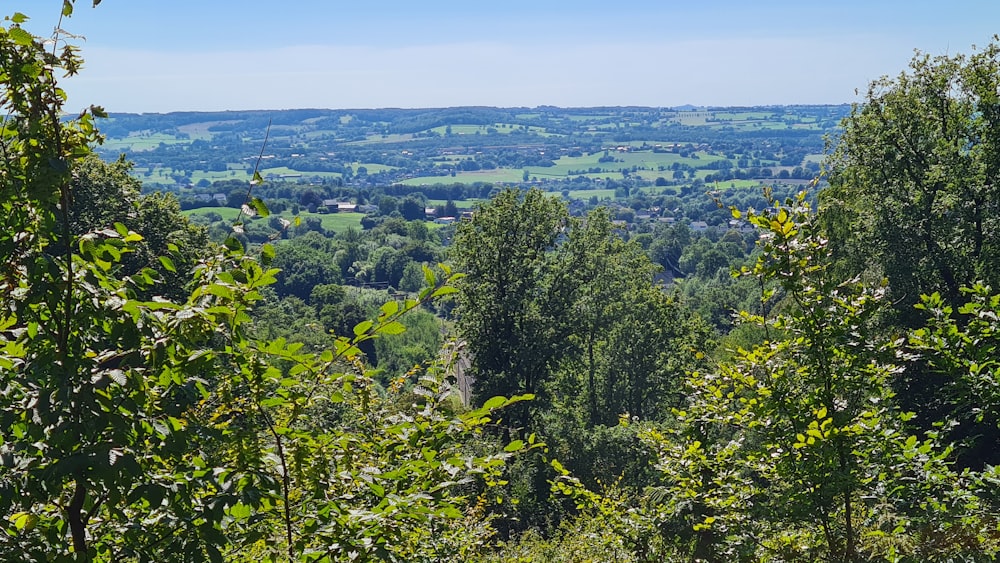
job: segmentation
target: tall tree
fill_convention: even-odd
[[[455,236],[453,257],[458,269],[466,274],[459,287],[458,330],[467,347],[475,380],[474,401],[479,405],[494,395],[536,393],[543,391],[553,364],[565,350],[562,342],[569,331],[568,276],[558,265],[555,252],[556,244],[567,224],[568,214],[564,204],[538,190],[523,191],[506,189],[476,211],[472,220],[459,225]],[[529,413],[523,407],[517,422],[523,426],[529,425]],[[535,405],[545,404],[541,395]]]
[[[849,563],[868,561],[920,559],[920,554],[947,553],[942,558],[991,550],[992,541],[979,532],[992,521],[947,461],[951,449],[938,447],[935,433],[922,440],[908,432],[907,421],[913,417],[898,404],[890,383],[900,367],[896,362],[899,342],[882,334],[874,320],[886,305],[883,287],[862,285],[857,279],[841,281],[830,267],[829,242],[819,234],[813,215],[802,197],[774,213],[752,214],[749,219],[763,231],[757,263],[742,272],[772,282],[781,290],[766,289],[763,300],[782,299],[783,305],[768,316],[742,312],[743,321],[763,326],[769,339],[711,371],[692,372],[687,379],[687,406],[677,410],[678,427],[651,430],[645,437],[661,452],[660,466],[665,472],[664,513],[689,524],[677,541],[689,549],[692,560],[822,560]]]
[[[568,352],[560,369],[563,373],[564,400],[585,402],[586,418],[590,424],[615,425],[624,412],[641,418],[655,417],[670,410],[661,408],[669,394],[677,389],[685,366],[691,367],[694,354],[691,350],[705,343],[705,335],[686,323],[689,314],[661,288],[653,285],[654,275],[658,269],[635,240],[625,242],[606,209],[598,208],[582,220],[574,221],[559,254],[560,264],[572,281],[572,303],[573,325],[567,341]]]
[[[1000,46],[994,43],[970,56],[916,56],[907,71],[894,78],[885,77],[870,84],[865,101],[855,107],[843,123],[844,129],[830,163],[831,188],[822,194],[822,212],[839,256],[853,272],[866,271],[875,278],[887,277],[889,292],[900,320],[913,328],[922,323],[913,306],[922,295],[937,291],[955,308],[962,302],[960,288],[978,280],[997,286],[1000,272],[995,266],[1000,257],[1000,89]]]
[[[916,308],[923,294],[937,293],[956,317],[965,299],[961,288],[980,282],[997,288],[1000,281],[1000,172],[1000,46],[995,42],[969,56],[915,56],[908,71],[894,78],[883,78],[871,84],[865,102],[857,106],[844,122],[844,130],[830,164],[831,187],[821,195],[821,214],[844,275],[863,274],[873,281],[886,278],[892,308],[886,319],[886,330],[915,329],[923,325],[925,312]],[[952,438],[965,442],[962,462],[973,466],[1000,461],[995,445],[1000,436],[992,425],[982,428],[962,405],[939,390],[950,384],[917,359],[896,384],[900,396],[928,429],[933,422],[948,418],[960,422],[950,430]]]

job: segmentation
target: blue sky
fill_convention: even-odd
[[[79,0],[75,14],[62,28],[87,39],[80,41],[87,64],[81,75],[63,83],[70,96],[68,110],[99,103],[111,111],[138,112],[245,109],[413,107],[457,106],[730,105],[840,103],[856,102],[871,80],[904,71],[916,48],[929,54],[968,53],[974,44],[985,45],[1000,28],[1000,2],[993,0],[908,1],[672,0],[595,1],[527,0],[482,1],[312,0],[105,0],[95,9],[88,0]],[[31,31],[48,36],[57,20],[61,0],[0,0],[0,16],[19,11],[31,16]]]

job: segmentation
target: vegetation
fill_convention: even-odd
[[[640,108],[293,111],[277,116],[274,164],[294,171],[280,151],[318,150],[327,126],[344,155],[310,163],[337,177],[316,183],[268,181],[259,173],[156,193],[144,181],[155,158],[180,171],[210,148],[223,174],[233,166],[226,152],[267,122],[254,111],[215,115],[107,116],[96,106],[68,119],[56,75],[76,73],[82,60],[61,35],[48,42],[25,31],[19,12],[0,26],[0,159],[0,393],[0,559],[15,561],[484,561],[991,561],[1000,553],[995,443],[1000,433],[994,228],[1000,47],[994,44],[969,56],[915,58],[908,73],[878,81],[856,108],[735,108],[689,111]],[[394,181],[423,165],[468,175],[484,169],[520,173],[524,186],[450,183],[415,191]],[[100,159],[98,123],[117,136],[145,138],[146,160]],[[704,183],[773,178],[776,170],[815,179],[753,191],[721,185],[705,194]],[[822,168],[806,156],[840,116],[845,118]],[[551,170],[550,180],[531,180],[541,168]]]

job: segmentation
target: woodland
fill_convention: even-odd
[[[150,190],[131,160],[101,153],[106,112],[96,105],[70,116],[58,81],[81,70],[82,56],[70,37],[41,38],[22,29],[29,16],[16,12],[0,28],[0,377],[0,560],[57,562],[608,561],[818,561],[843,562],[994,561],[1000,551],[1000,363],[1000,209],[1000,39],[967,55],[916,55],[907,69],[869,84],[865,101],[846,110],[819,166],[807,167],[803,155],[785,164],[815,173],[810,181],[753,188],[647,186],[623,173],[613,198],[580,198],[533,182],[460,188],[480,191],[462,218],[444,225],[425,220],[429,212],[464,214],[452,198],[434,204],[396,184],[289,185],[261,174],[268,124],[247,178],[210,181],[206,189],[226,192],[227,216],[182,212],[183,190]],[[326,198],[373,207],[356,226],[328,228],[319,214],[292,212],[292,206],[327,206]],[[64,0],[63,16],[70,19],[76,4]]]

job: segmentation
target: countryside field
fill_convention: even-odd
[[[351,227],[359,229],[363,215],[359,213],[341,213],[323,214],[301,211],[298,216],[303,220],[310,218],[319,218],[324,229],[328,231],[341,232]],[[184,216],[199,215],[205,215],[209,213],[217,213],[227,222],[234,222],[239,214],[239,210],[231,207],[203,207],[183,211]],[[295,217],[289,212],[272,214],[276,216],[291,220]],[[267,220],[258,217],[248,219],[254,221]]]

